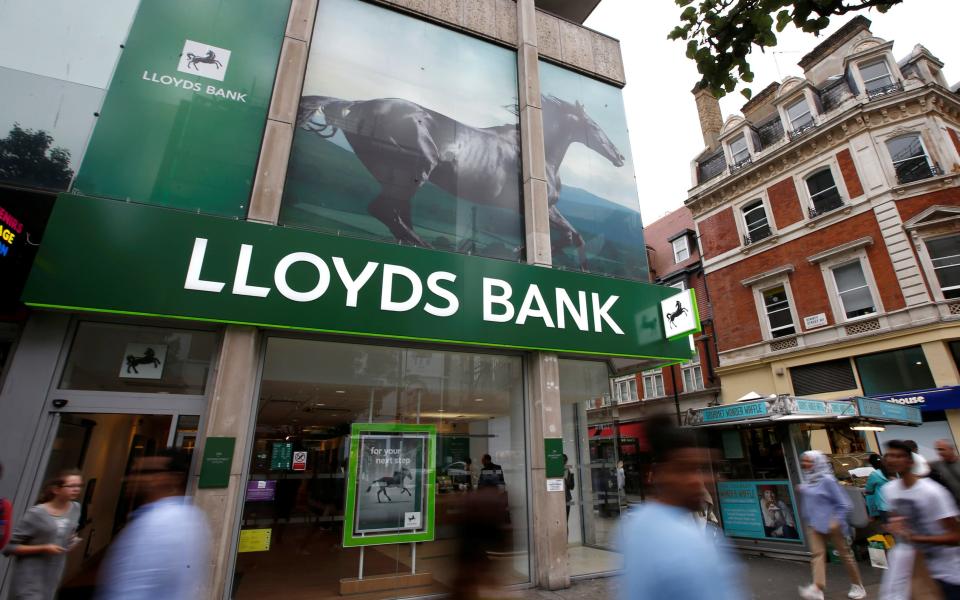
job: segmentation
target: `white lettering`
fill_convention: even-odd
[[[164,85],[169,85],[173,83],[173,79],[171,76],[167,75],[162,75],[160,78],[160,82]]]
[[[381,293],[381,310],[396,312],[406,312],[417,306],[422,298],[422,284],[416,273],[410,269],[399,265],[383,264],[383,281]],[[411,284],[412,288],[410,297],[403,301],[393,301],[393,280],[396,275],[406,278]]]
[[[578,305],[574,306],[572,300],[566,291],[561,288],[556,288],[556,295],[557,328],[565,329],[565,311],[568,311],[580,331],[589,331],[589,310],[587,304],[586,293],[583,291],[578,291]]]
[[[214,95],[215,94],[217,89],[215,86],[209,85],[206,88],[206,94],[210,95]]]
[[[184,289],[210,292],[217,293],[221,292],[226,283],[221,282],[209,281],[200,279],[201,272],[208,240],[204,238],[196,238],[188,268]]]
[[[274,281],[278,290],[284,297],[297,302],[309,302],[319,298],[327,291],[330,281],[330,271],[325,262],[319,257],[313,254],[305,252],[296,252],[286,256],[278,262],[274,275]],[[299,262],[305,262],[311,264],[318,270],[318,283],[311,291],[300,292],[291,288],[287,281],[287,273],[290,267]]]
[[[537,285],[531,284],[523,301],[515,324],[524,325],[528,317],[541,318],[548,328],[554,328],[555,326],[551,315],[546,307],[540,291]],[[537,308],[532,308],[535,302]]]
[[[246,103],[246,99],[247,93],[238,93],[237,96],[237,100],[243,103]]]
[[[253,246],[246,244],[242,244],[240,250],[235,279],[232,291],[232,294],[257,297],[266,297],[270,291],[270,288],[257,286],[248,285],[247,282],[252,254]]]
[[[362,287],[367,283],[378,267],[378,263],[372,262],[368,262],[356,279],[352,278],[348,270],[344,261],[341,257],[331,257],[338,275],[347,291],[346,307],[357,308],[358,294]]]
[[[452,283],[456,281],[456,277],[453,273],[442,271],[432,273],[428,278],[427,283],[427,288],[434,294],[447,301],[447,307],[443,308],[435,307],[428,302],[423,309],[428,313],[440,317],[447,317],[456,313],[459,308],[459,301],[455,294],[444,288],[439,285],[439,281],[448,281]]]
[[[513,319],[514,313],[514,306],[508,301],[512,295],[512,289],[509,283],[502,280],[491,278],[483,278],[483,320],[494,322],[508,322]],[[500,314],[495,314],[491,307],[495,304],[501,305],[505,308],[504,312]],[[494,295],[493,292],[494,287],[500,289],[503,293],[499,295]]]
[[[602,306],[600,304],[599,296],[596,292],[591,294],[593,311],[594,331],[598,332],[602,332],[602,321],[605,321],[616,334],[623,335],[623,332],[618,325],[607,313],[620,297],[615,295],[610,296]]]

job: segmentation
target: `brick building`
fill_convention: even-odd
[[[921,407],[926,425],[909,435],[928,448],[937,437],[960,437],[958,360],[960,345],[960,97],[948,87],[941,62],[922,44],[895,56],[894,43],[872,36],[869,20],[857,16],[800,60],[805,76],[771,84],[742,107],[742,113],[722,121],[718,102],[705,90],[694,90],[706,148],[692,163],[694,185],[685,204],[693,214],[715,322],[723,403],[733,402],[747,394],[789,394],[826,399],[860,395],[889,397]],[[879,438],[896,437],[896,428],[888,428]],[[669,283],[669,275],[658,274],[658,281]]]

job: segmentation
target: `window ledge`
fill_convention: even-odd
[[[775,244],[779,238],[779,232],[775,232],[770,235],[758,241],[742,246],[740,252],[745,255],[760,247]]]
[[[812,264],[816,264],[825,260],[843,253],[860,249],[873,244],[873,238],[869,235],[856,240],[837,246],[807,257],[807,261]]]
[[[843,205],[835,209],[818,215],[808,220],[806,224],[808,228],[813,228],[824,221],[830,220],[838,215],[849,215],[853,208],[852,204],[846,201],[845,201]]]
[[[782,275],[791,273],[795,270],[793,264],[786,264],[768,271],[743,279],[740,282],[743,287],[750,287],[762,281]]]
[[[935,184],[941,187],[948,187],[952,185],[957,175],[956,173],[948,173],[946,174],[927,178],[908,183],[895,185],[891,188],[895,195],[903,195],[915,189]]]

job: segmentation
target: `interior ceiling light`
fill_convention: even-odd
[[[340,394],[344,394],[347,392],[344,390],[336,390],[335,393]]]
[[[851,430],[862,431],[871,431],[878,432],[885,431],[885,427],[881,425],[863,424],[858,425],[854,425],[850,427]]]
[[[474,401],[477,402],[482,402],[485,400],[482,398],[475,398]]]
[[[325,404],[323,403],[316,403],[315,406],[320,407],[325,406]]]

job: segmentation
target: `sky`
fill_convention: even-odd
[[[644,224],[648,224],[681,206],[691,185],[691,160],[704,149],[694,100],[690,91],[699,78],[694,62],[685,57],[685,42],[667,40],[666,36],[678,21],[681,10],[672,0],[603,0],[584,25],[620,40],[627,84],[623,91]],[[756,78],[750,86],[755,94],[771,83],[792,75],[802,76],[802,71],[796,64],[805,54],[856,14],[863,14],[872,21],[871,32],[877,37],[895,41],[893,52],[898,61],[910,53],[915,44],[921,43],[945,64],[944,73],[950,86],[960,81],[960,44],[956,43],[956,22],[960,12],[960,0],[905,0],[885,14],[870,11],[832,19],[830,27],[819,37],[798,31],[791,26],[778,36],[779,44],[762,55],[757,48],[749,59]],[[724,119],[738,113],[745,100],[739,89],[720,100]]]

